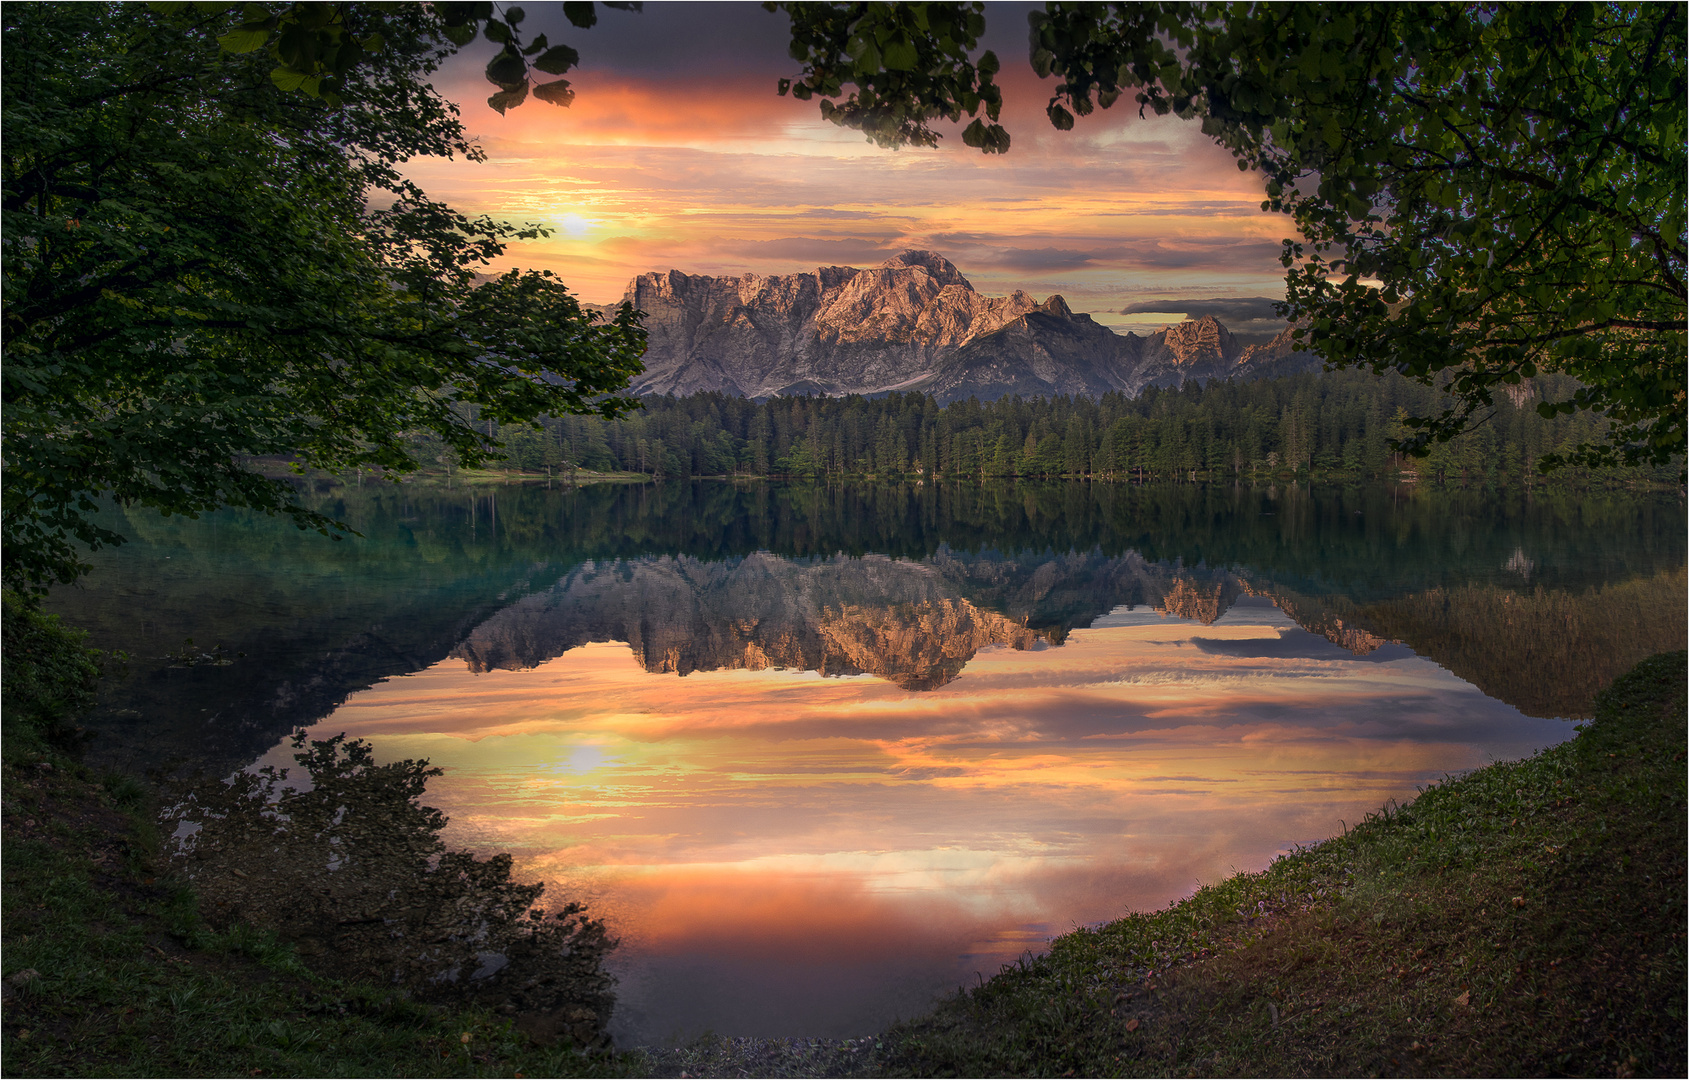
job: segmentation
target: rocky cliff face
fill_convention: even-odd
[[[1144,385],[1178,386],[1188,379],[1208,380],[1225,377],[1232,373],[1243,352],[1243,347],[1216,317],[1211,315],[1169,326],[1150,338],[1138,374]]]
[[[1287,328],[1265,344],[1248,346],[1241,351],[1231,373],[1232,377],[1243,379],[1267,378],[1319,370],[1324,366],[1316,356],[1300,350],[1293,339],[1293,329]]]
[[[1144,341],[1134,336],[1117,334],[1083,314],[1074,314],[1059,294],[995,332],[978,337],[959,348],[930,375],[910,384],[910,388],[930,392],[942,403],[974,397],[986,401],[1008,396],[1097,395],[1116,390],[1134,396],[1143,383],[1135,375],[1141,365]]]
[[[1021,290],[999,299],[980,295],[954,265],[934,252],[910,250],[874,268],[825,267],[803,274],[725,278],[688,275],[678,271],[644,274],[631,283],[624,298],[645,313],[649,341],[644,372],[631,387],[638,395],[719,391],[755,398],[804,393],[835,395],[923,389],[944,402],[962,399],[1122,392],[1133,396],[1149,385],[1179,386],[1185,381],[1288,373],[1316,363],[1284,342],[1245,349],[1212,315],[1173,326],[1146,338],[1116,334],[1053,296],[1041,304]]]
[[[635,393],[654,394],[720,390],[757,398],[786,393],[871,393],[898,388],[927,373],[942,358],[973,337],[994,331],[1038,306],[1024,291],[992,299],[979,294],[953,264],[931,252],[909,251],[871,270],[827,266],[806,274],[720,278],[687,275],[677,271],[643,275],[631,283],[625,299],[647,314],[646,371],[634,384]]]

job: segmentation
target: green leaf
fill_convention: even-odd
[[[519,25],[525,17],[525,13],[522,8],[513,6],[506,9],[505,16],[507,23],[512,27]]]
[[[546,35],[542,33],[531,43],[520,51],[523,56],[530,57],[545,50],[548,44]]]
[[[223,50],[232,54],[242,54],[258,50],[268,42],[272,28],[270,24],[245,24],[220,36],[217,40]]]
[[[914,69],[919,59],[919,54],[914,43],[905,38],[887,43],[882,52],[882,58],[885,68],[894,71],[910,71]]]
[[[511,29],[504,23],[495,19],[487,19],[483,29],[484,36],[495,43],[508,44],[511,40]]]
[[[277,66],[270,73],[271,81],[280,89],[287,92],[302,91],[311,96],[316,96],[318,80],[304,73],[285,66]]]
[[[575,92],[570,89],[568,80],[560,79],[553,81],[534,85],[533,92],[535,97],[550,104],[562,107],[569,107],[575,97]]]
[[[1047,109],[1047,114],[1053,126],[1062,131],[1072,130],[1075,122],[1073,115],[1066,109],[1058,103],[1051,103]]]
[[[549,74],[561,75],[579,64],[580,58],[579,53],[568,45],[559,45],[549,49],[532,63],[534,67]]]
[[[526,80],[515,84],[513,88],[502,90],[488,98],[488,105],[503,115],[507,108],[519,106],[525,101],[528,93],[528,85]]]
[[[574,26],[581,29],[588,29],[596,24],[597,17],[593,3],[588,0],[567,0],[563,5],[564,16]]]
[[[527,66],[521,57],[508,46],[497,55],[486,66],[485,73],[487,80],[497,85],[504,86],[525,80],[527,76]]]

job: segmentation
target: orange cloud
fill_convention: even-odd
[[[1007,156],[983,156],[962,146],[955,130],[939,149],[882,150],[820,119],[814,104],[776,96],[772,83],[785,64],[774,56],[767,74],[731,70],[667,77],[610,70],[582,74],[574,106],[564,111],[534,101],[501,117],[483,103],[489,90],[472,68],[453,67],[441,82],[488,153],[487,163],[415,161],[409,171],[428,191],[462,208],[554,228],[549,239],[513,246],[504,263],[553,270],[589,302],[613,302],[636,273],[670,269],[709,274],[790,273],[826,264],[871,265],[908,246],[933,248],[953,259],[982,291],[998,295],[1022,287],[1040,297],[1061,291],[1076,308],[1106,317],[1129,302],[1161,295],[1274,295],[1283,287],[1278,245],[1288,223],[1259,212],[1260,184],[1189,123],[1167,118],[1140,119],[1124,105],[1084,119],[1073,133],[1054,132],[1041,112],[1050,88],[1011,63],[1005,119],[1017,140]]]

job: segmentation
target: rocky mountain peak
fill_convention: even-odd
[[[1062,295],[1053,293],[1043,304],[1038,306],[1038,310],[1063,318],[1072,319],[1074,314]]]
[[[1179,323],[1166,328],[1165,347],[1181,365],[1228,363],[1236,359],[1242,350],[1235,338],[1214,315],[1205,315],[1200,318]]]
[[[1305,370],[1311,358],[1283,342],[1247,349],[1212,315],[1170,326],[1146,339],[1118,333],[1071,309],[1064,297],[1054,294],[1042,303],[1020,289],[1003,298],[981,295],[953,263],[933,251],[911,248],[870,269],[830,266],[790,275],[715,277],[671,271],[641,275],[630,284],[625,298],[646,314],[648,341],[643,373],[632,382],[636,395],[721,391],[757,399],[790,394],[874,394],[892,391],[926,391],[944,402],[975,396],[1124,393],[1133,396],[1147,386]]]
[[[959,285],[972,292],[974,288],[956,266],[937,252],[921,249],[908,249],[880,264],[879,269],[923,269],[942,287],[946,285]]]

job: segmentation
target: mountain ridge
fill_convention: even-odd
[[[757,400],[795,394],[835,395],[927,391],[942,403],[974,397],[1138,394],[1151,385],[1177,387],[1190,380],[1261,377],[1317,368],[1319,360],[1296,349],[1288,328],[1265,345],[1244,345],[1212,314],[1166,327],[1148,337],[1115,333],[1053,294],[1041,302],[1020,289],[1004,297],[985,297],[949,260],[934,252],[912,248],[872,268],[829,266],[790,275],[716,277],[673,270],[641,274],[630,282],[623,299],[644,312],[648,339],[644,370],[629,387],[640,396],[721,391]]]

